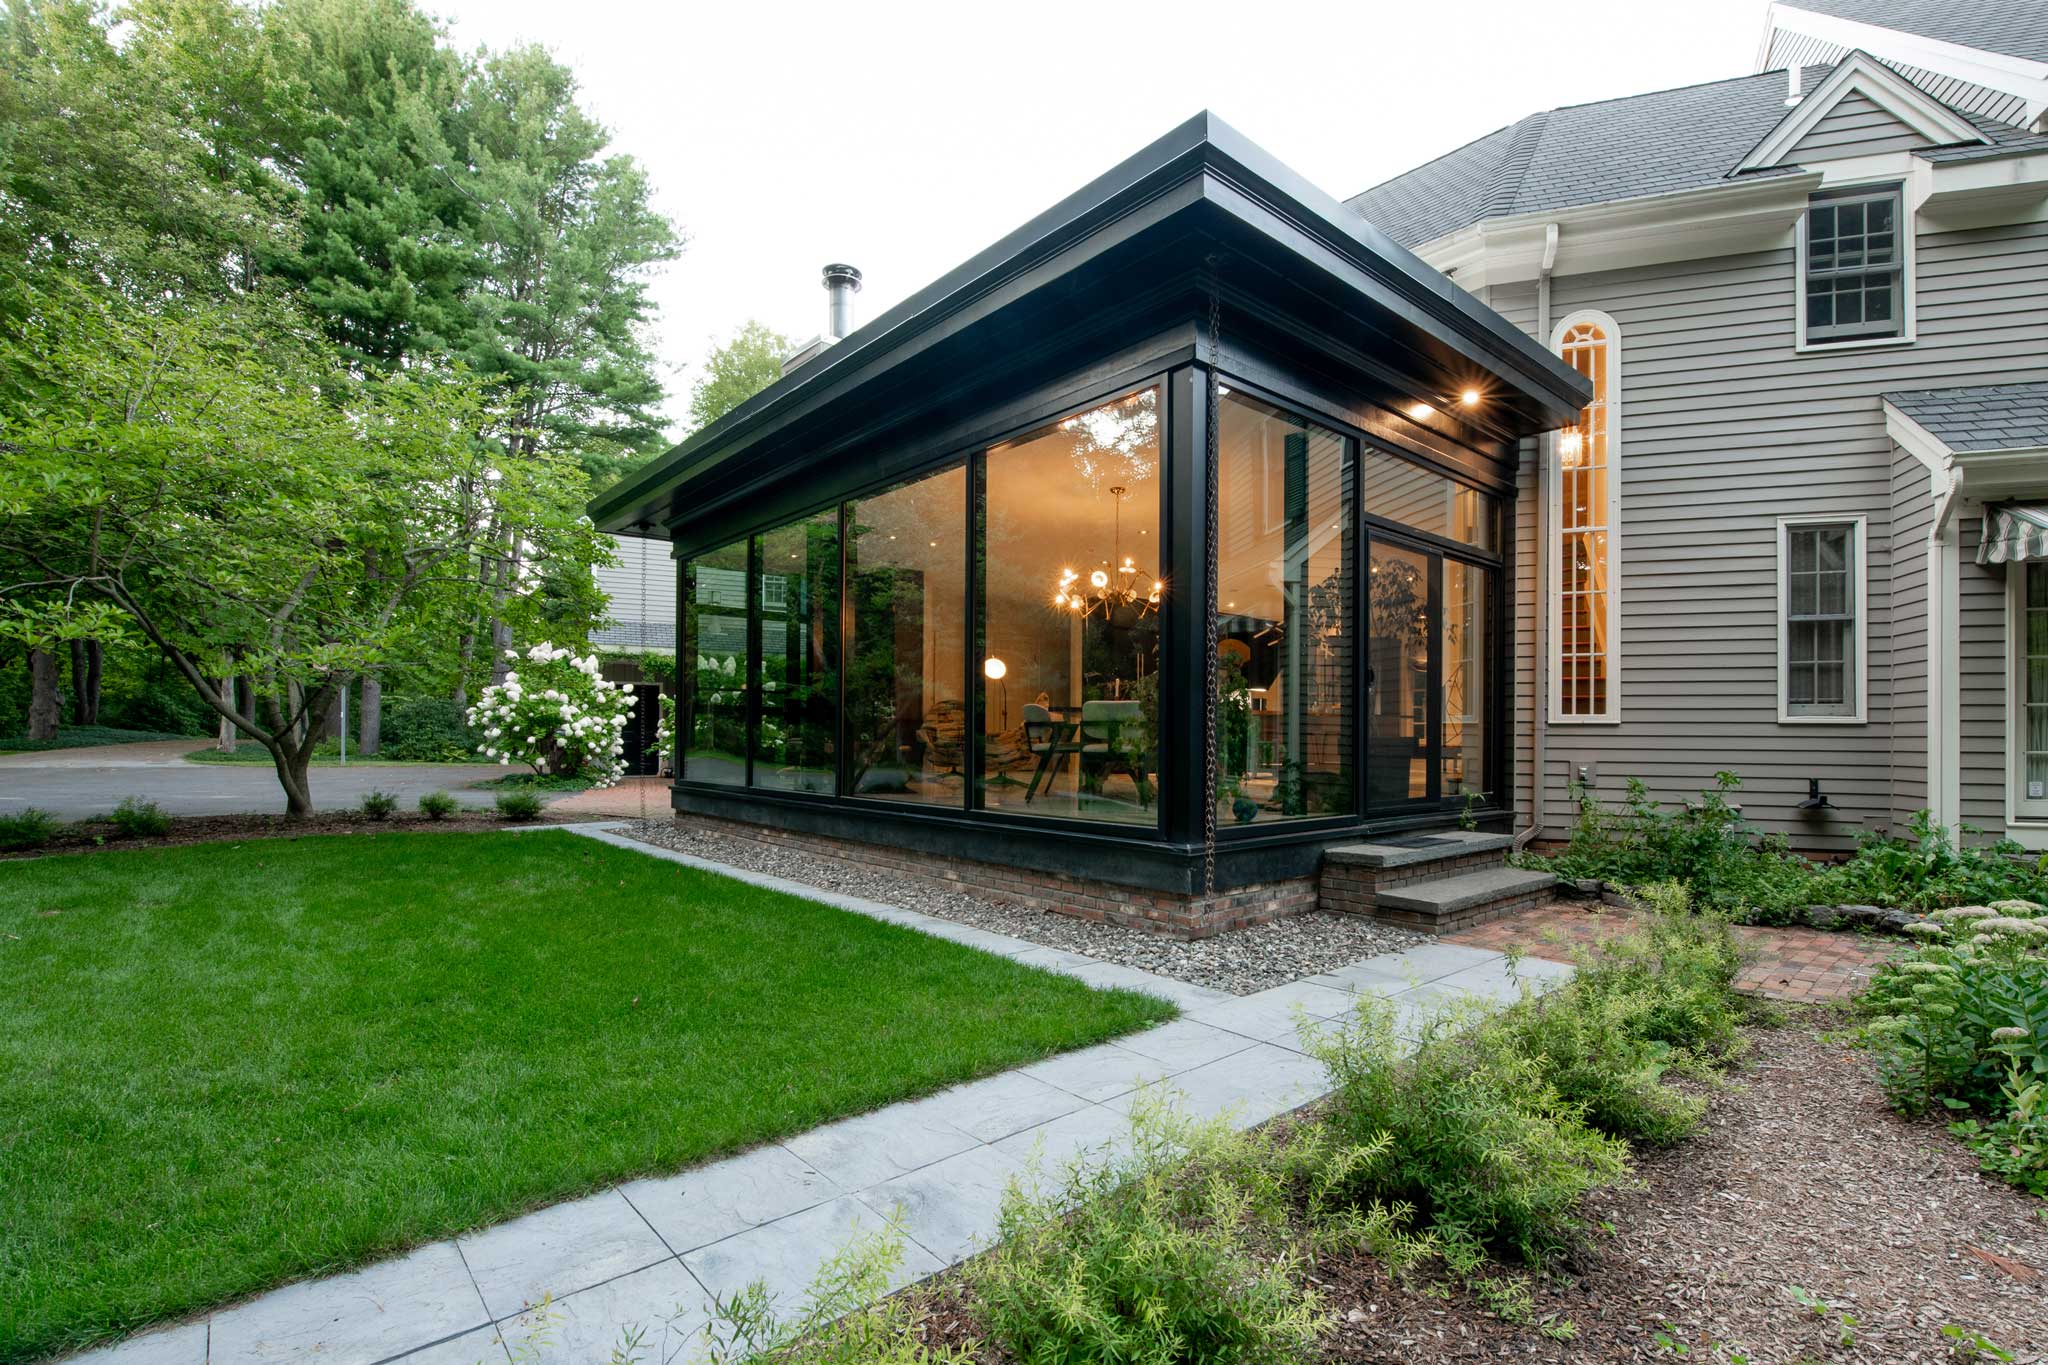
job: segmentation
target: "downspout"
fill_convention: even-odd
[[[1539,437],[1534,482],[1533,572],[1532,687],[1530,726],[1529,824],[1514,835],[1514,848],[1524,848],[1545,825],[1543,774],[1546,760],[1548,631],[1547,627],[1548,471],[1550,436]],[[1556,260],[1560,231],[1557,222],[1546,224],[1544,247],[1538,275],[1536,340],[1548,347],[1551,327],[1551,277]]]

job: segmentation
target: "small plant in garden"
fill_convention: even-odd
[[[504,682],[488,687],[467,714],[468,724],[483,735],[478,751],[502,764],[524,763],[540,776],[555,775],[586,778],[599,788],[616,784],[626,769],[623,731],[636,700],[630,687],[603,680],[597,655],[580,656],[546,642],[530,647],[523,656],[508,649],[507,660],[522,666],[506,673]]]
[[[1828,903],[1864,903],[1923,910],[2020,898],[2036,900],[2048,899],[2048,873],[2043,872],[2043,859],[2025,856],[2021,846],[2009,840],[1973,845],[1964,841],[1977,830],[1964,825],[1953,835],[1922,810],[1910,819],[1910,838],[1864,835],[1852,860],[1823,874],[1819,891]]]
[[[418,810],[431,820],[438,821],[447,819],[459,810],[459,801],[449,793],[444,791],[433,791],[421,795],[418,800]]]
[[[1484,799],[1485,793],[1468,788],[1462,793],[1458,822],[1460,829],[1470,833],[1478,829],[1477,810]]]
[[[539,796],[531,792],[516,791],[499,794],[494,801],[498,815],[505,820],[522,821],[535,819],[542,813],[543,804]]]
[[[396,796],[374,788],[362,797],[360,807],[364,815],[374,821],[383,821],[396,811],[399,802]]]
[[[47,845],[55,834],[57,824],[47,813],[33,807],[25,807],[21,811],[0,816],[0,852],[28,851]]]
[[[1836,1345],[1845,1349],[1854,1345],[1856,1318],[1808,1289],[1797,1285],[1787,1285],[1787,1291],[1794,1301],[1807,1308],[1817,1317],[1829,1322],[1835,1336]]]
[[[172,818],[154,801],[131,795],[120,802],[108,818],[122,836],[130,838],[163,837],[172,829]]]
[[[2010,1362],[2016,1358],[2011,1353],[2002,1349],[1981,1333],[1971,1331],[1955,1324],[1944,1324],[1940,1329],[1941,1336],[1949,1345],[1950,1360],[1956,1365],[1978,1365],[1985,1361]]]

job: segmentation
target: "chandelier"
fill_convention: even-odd
[[[1113,524],[1112,555],[1105,566],[1094,569],[1085,577],[1071,567],[1062,569],[1054,591],[1052,606],[1081,620],[1099,614],[1106,620],[1127,622],[1141,619],[1159,609],[1164,586],[1137,566],[1133,558],[1120,553],[1120,504],[1128,490],[1120,484],[1108,490],[1116,500]]]

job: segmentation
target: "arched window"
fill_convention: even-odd
[[[1551,585],[1550,663],[1551,675],[1550,719],[1554,722],[1611,722],[1620,720],[1619,559],[1621,449],[1620,436],[1620,332],[1612,317],[1598,311],[1581,311],[1564,317],[1553,332],[1552,345],[1563,360],[1591,381],[1594,395],[1573,425],[1549,437]]]

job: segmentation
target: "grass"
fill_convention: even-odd
[[[118,729],[96,726],[61,727],[55,738],[48,740],[32,740],[20,735],[0,737],[0,754],[22,752],[38,752],[140,742],[195,739],[194,736],[174,733]]]
[[[24,1360],[495,1221],[623,1178],[675,1169],[839,1117],[1126,1032],[1174,1012],[1152,997],[1106,991],[843,911],[561,833],[345,836],[114,852],[0,865],[0,1271],[0,1360]]]
[[[256,742],[244,739],[231,754],[210,747],[197,749],[184,755],[184,761],[205,764],[245,764],[270,766],[274,763],[268,751]],[[410,760],[392,759],[381,756],[361,757],[352,742],[348,753],[346,767],[445,765],[452,762],[485,765],[486,761],[476,756],[459,760]],[[330,740],[316,746],[310,767],[342,767],[338,746]]]

